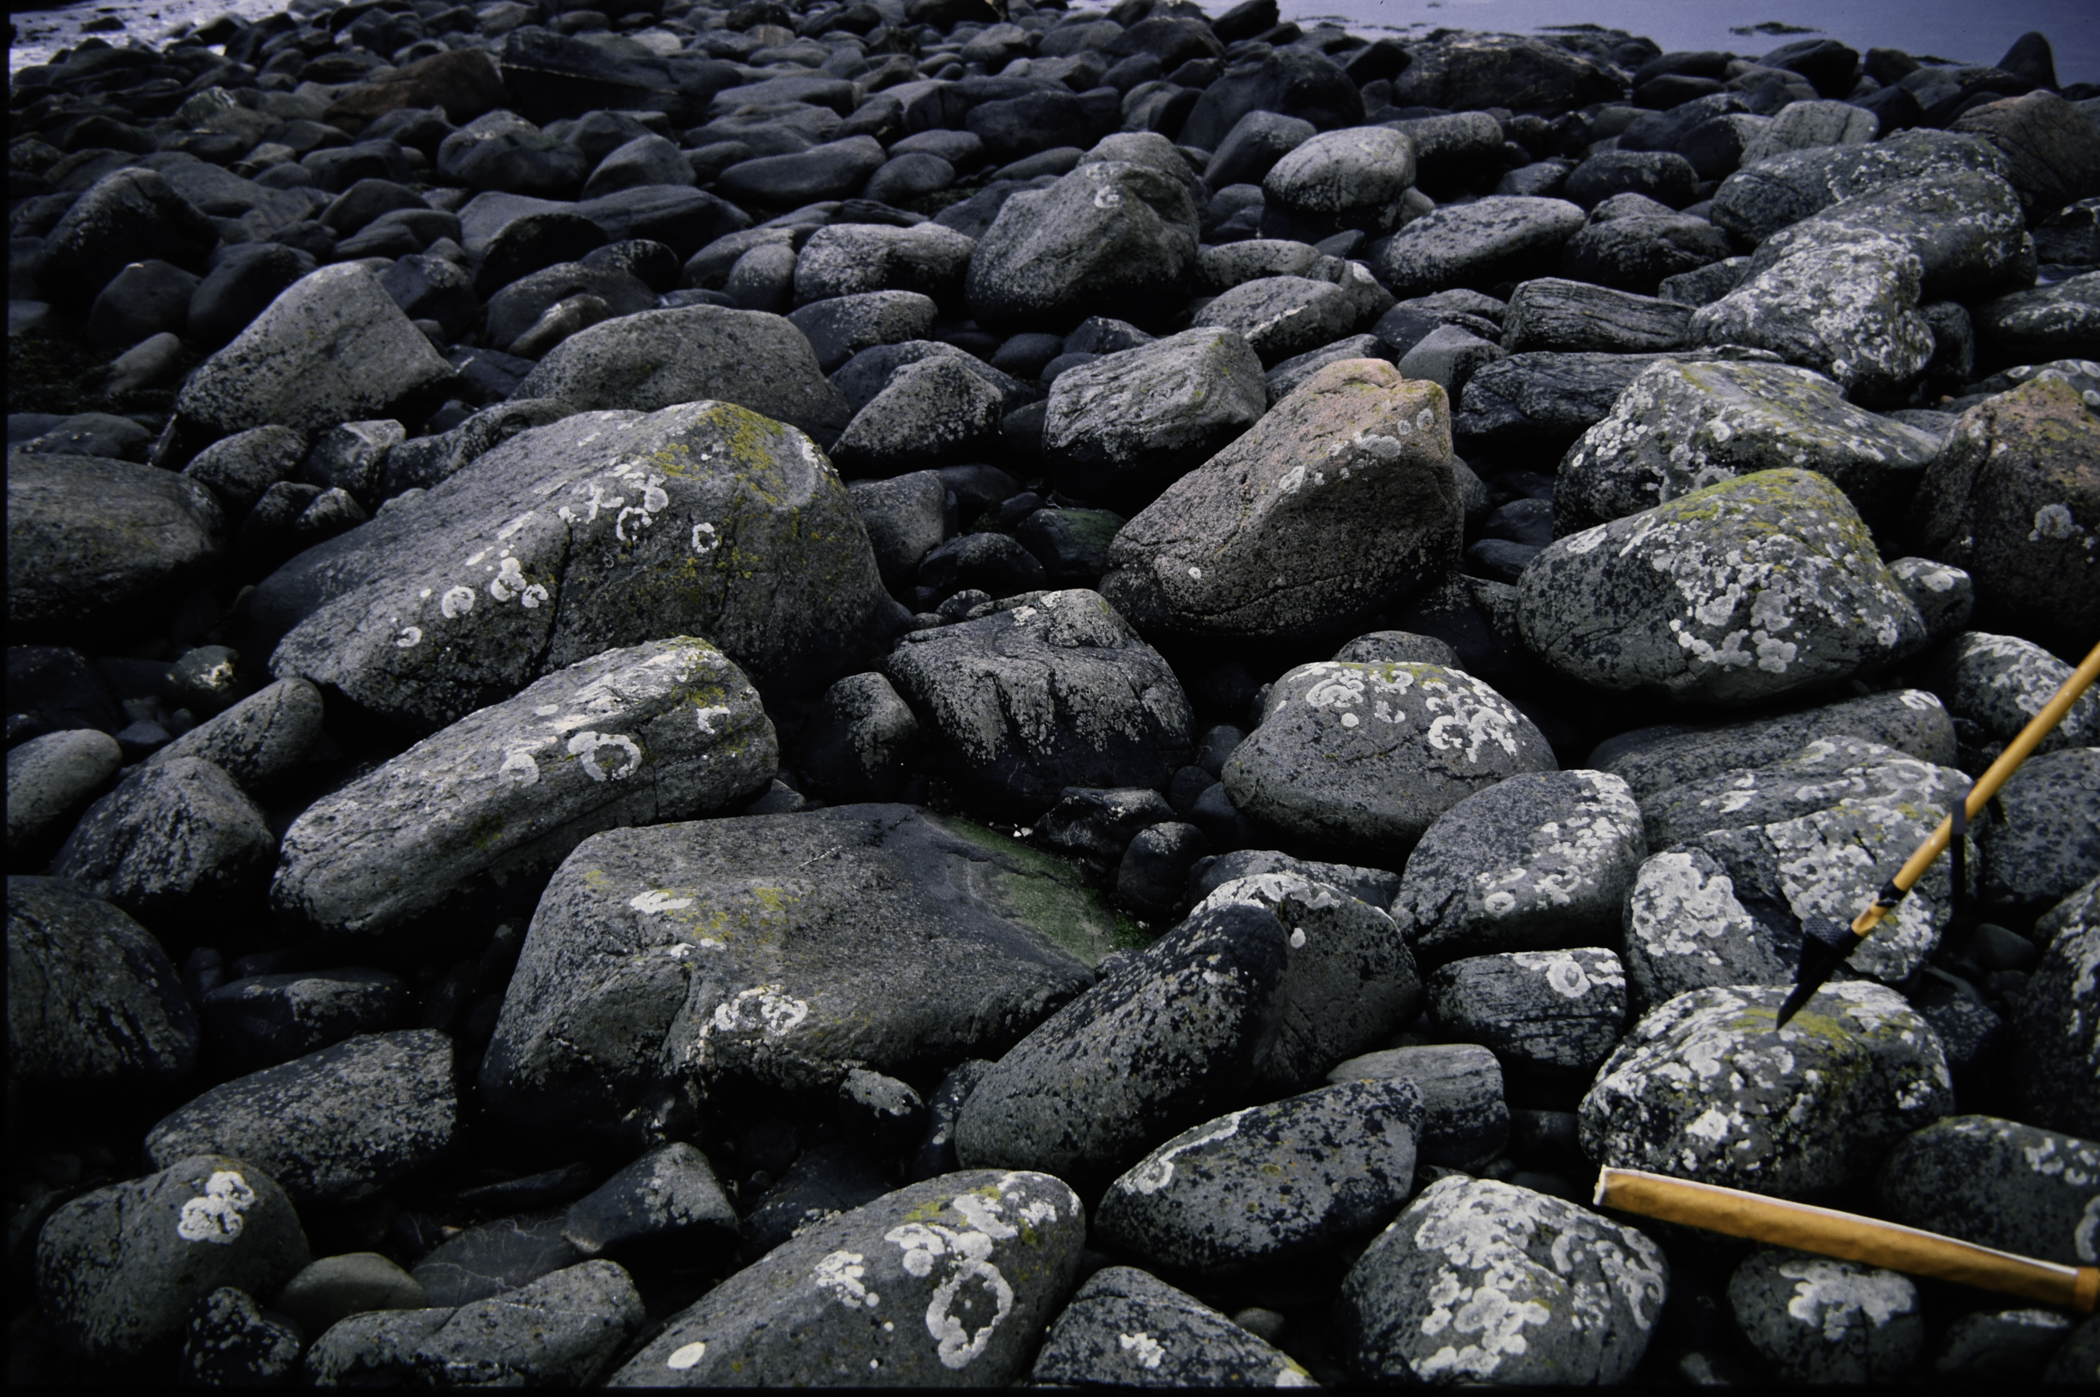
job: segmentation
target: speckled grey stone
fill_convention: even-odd
[[[1461,286],[1486,288],[1556,270],[1560,249],[1587,221],[1581,208],[1565,200],[1496,195],[1465,204],[1448,205],[1405,225],[1379,254],[1371,269],[1395,295],[1404,298]]]
[[[284,835],[271,895],[282,922],[326,937],[367,939],[455,919],[514,881],[534,888],[586,837],[605,827],[654,824],[729,812],[763,790],[778,766],[778,743],[759,696],[740,668],[704,639],[676,636],[604,653],[546,675],[512,696],[460,719],[369,774],[307,807]]]
[[[1952,1110],[1952,1087],[1940,1045],[1928,1026],[1891,990],[1864,981],[1828,983],[1783,1029],[1772,1028],[1788,987],[1709,988],[1682,994],[1646,1014],[1599,1072],[1579,1111],[1582,1152],[1602,1165],[1651,1170],[1785,1198],[1815,1197],[1866,1179],[1892,1143]]]
[[[1508,952],[1464,958],[1443,967],[1428,979],[1429,1012],[1443,1037],[1481,1042],[1510,1067],[1566,1078],[1587,1075],[1610,1054],[1627,1025],[1626,980],[1617,954],[1597,946],[1562,950]]]
[[[2096,877],[2039,917],[2034,925],[2032,940],[2047,948],[2062,934],[2100,929],[2100,877]]]
[[[561,1234],[586,1255],[656,1243],[692,1245],[730,1244],[736,1236],[737,1218],[704,1154],[682,1140],[659,1147],[624,1168],[567,1211]]]
[[[1857,512],[1834,484],[1811,472],[1789,468],[1757,472],[1703,488],[1649,510],[1559,539],[1528,565],[1519,584],[1518,620],[1526,644],[1556,672],[1611,691],[1658,689],[1676,698],[1739,706],[1808,686],[1828,684],[1902,657],[1924,642],[1924,620],[1883,565]]]
[[[1463,800],[1437,818],[1407,860],[1395,906],[1413,915],[1419,952],[1431,962],[1502,951],[1553,949],[1601,942],[1617,926],[1624,898],[1648,847],[1631,790],[1621,778],[1597,771],[1518,773]]]
[[[321,737],[324,712],[321,692],[307,680],[296,677],[277,681],[213,717],[147,757],[142,765],[151,767],[187,757],[202,758],[220,767],[238,785],[249,792],[266,790],[294,770]]]
[[[1713,199],[1712,221],[1725,230],[1758,242],[1843,200],[1859,197],[1908,179],[1960,169],[1985,171],[2003,177],[2010,171],[2006,159],[1980,138],[1927,129],[1900,132],[1873,143],[1786,152],[1740,170],[1725,179]]]
[[[262,1387],[286,1385],[298,1370],[303,1338],[298,1327],[281,1315],[266,1314],[251,1295],[236,1287],[222,1286],[195,1304],[185,1326],[180,1380],[184,1385]]]
[[[115,778],[124,762],[122,748],[110,734],[91,729],[76,729],[45,734],[8,749],[6,756],[7,850],[10,862],[56,843],[93,798]]]
[[[1792,985],[1799,956],[1785,956],[1783,942],[1766,923],[1753,916],[1737,896],[1734,881],[1720,862],[1702,849],[1668,849],[1642,862],[1624,908],[1622,957],[1634,1012],[1643,1013],[1687,991],[1713,986]]]
[[[913,759],[920,754],[921,734],[917,718],[883,675],[870,672],[843,677],[828,688],[804,724],[802,739],[804,768],[818,791],[828,799],[849,802],[893,800],[913,777]],[[939,478],[926,471],[937,485]]]
[[[1533,724],[1486,684],[1461,672],[1422,664],[1339,664],[1331,661],[1299,666],[1275,681],[1265,701],[1262,722],[1225,764],[1222,780],[1236,808],[1302,841],[1375,862],[1395,861],[1444,810],[1515,772],[1554,769],[1551,747]]]
[[[249,975],[205,991],[198,999],[215,1067],[223,1072],[242,1073],[276,1065],[321,1049],[361,1033],[395,1029],[407,1021],[411,1000],[407,985],[388,971],[351,968],[334,971]]]
[[[1917,607],[1925,621],[1930,645],[1936,645],[1960,632],[1967,624],[1975,608],[1974,580],[1962,569],[1926,558],[1906,557],[1893,560],[1888,565],[1892,575]]]
[[[229,908],[242,908],[260,888],[277,845],[262,810],[215,764],[196,758],[179,758],[156,767],[137,769],[85,813],[53,860],[52,875],[70,879],[84,891],[118,905],[150,926],[191,926]]]
[[[1967,630],[1953,638],[1933,660],[1929,681],[1957,723],[1973,724],[1972,746],[1991,759],[2033,719],[2072,675],[2072,666],[2030,641],[2017,636]],[[2034,751],[2041,753],[2100,744],[2100,694],[2089,691],[2079,697],[2052,732],[2044,736]]]
[[[1766,1249],[1743,1261],[1729,1281],[1726,1299],[1739,1330],[1784,1382],[1861,1384],[1894,1382],[1907,1374],[1923,1356],[1927,1340],[1926,1323],[1915,1284],[1901,1273],[1785,1249]]]
[[[1213,1115],[1249,1084],[1280,1019],[1290,933],[1264,906],[1232,901],[1193,917],[1140,953],[1113,963],[1100,983],[1046,1020],[987,1071],[965,1102],[955,1129],[956,1154],[965,1167],[1040,1168],[1083,1186],[1095,1186],[1121,1172],[1155,1143]]]
[[[931,356],[899,366],[872,400],[858,410],[829,451],[842,472],[879,475],[981,459],[997,449],[1005,402],[1000,390],[968,367],[960,354]]]
[[[1393,1382],[1604,1385],[1621,1381],[1640,1363],[1668,1294],[1668,1269],[1662,1253],[1645,1235],[1571,1203],[1510,1184],[1451,1175],[1431,1185],[1376,1239],[1347,1275],[1336,1310],[1336,1338],[1344,1361],[1360,1382]]]
[[[1387,1049],[1347,1060],[1329,1071],[1328,1081],[1401,1080],[1412,1082],[1423,1097],[1424,1111],[1418,1134],[1416,1155],[1419,1164],[1456,1168],[1477,1163],[1499,1152],[1509,1138],[1510,1122],[1500,1062],[1487,1048],[1472,1044],[1437,1044]]]
[[[1218,887],[1237,879],[1270,874],[1287,874],[1336,887],[1380,910],[1391,909],[1401,874],[1382,869],[1301,859],[1273,850],[1236,850],[1203,862],[1191,873],[1190,896],[1198,902]],[[1398,921],[1403,935],[1411,934],[1411,923]]]
[[[1029,1377],[1035,1386],[1118,1387],[1289,1387],[1313,1385],[1311,1378],[1295,1360],[1197,1299],[1134,1267],[1110,1266],[1092,1275],[1055,1319]]]
[[[1021,1378],[1047,1321],[1072,1287],[1085,1237],[1085,1216],[1079,1198],[1060,1180],[1038,1173],[979,1170],[948,1174],[904,1188],[803,1231],[678,1314],[609,1380],[611,1386],[860,1385],[997,1387]]]
[[[1880,1174],[1877,1191],[1892,1220],[2004,1251],[2070,1266],[2100,1265],[2100,1143],[1981,1114],[1945,1117],[1899,1142]]]
[[[1689,781],[1652,794],[1640,805],[1650,846],[1659,850],[1714,830],[1776,823],[1851,801],[1893,800],[1932,805],[1944,814],[1967,791],[1972,779],[1955,767],[1924,762],[1881,744],[1843,734],[1816,738],[1781,760]]]
[[[1973,827],[1982,856],[1981,896],[1990,904],[2038,911],[2065,898],[2100,873],[2100,746],[2081,746],[2031,757],[2001,786],[1996,804],[2005,817],[1978,819]]]
[[[299,1325],[304,1333],[318,1338],[337,1322],[354,1314],[426,1308],[426,1294],[420,1283],[388,1257],[374,1252],[355,1252],[316,1259],[285,1284],[275,1299],[275,1307]]]
[[[2100,1140],[2100,1097],[2090,1086],[2100,1075],[2100,926],[2089,919],[2081,926],[2060,931],[2030,978],[2013,1017],[2021,1092],[2026,1102],[2025,1120],[2030,1124],[2071,1134],[2089,1141]]]
[[[1291,1258],[1382,1226],[1412,1192],[1416,1141],[1424,1113],[1421,1092],[1400,1078],[1342,1082],[1204,1122],[1157,1147],[1110,1185],[1096,1211],[1093,1224],[1102,1236],[1137,1257],[1176,1270],[1200,1272],[1247,1267]]]
[[[347,1202],[366,1197],[442,1159],[454,1145],[459,1115],[450,1039],[433,1030],[363,1035],[299,1059],[215,1086],[160,1121],[146,1134],[145,1153],[157,1163],[211,1150],[235,1153],[269,1172],[288,1195],[301,1202]]]
[[[88,1192],[64,1205],[45,1223],[36,1245],[36,1294],[44,1322],[61,1346],[102,1361],[136,1358],[178,1338],[193,1305],[223,1285],[270,1296],[309,1262],[309,1249],[292,1202],[270,1177],[251,1164],[213,1153],[176,1159],[156,1173]]]
[[[1328,281],[1300,276],[1273,276],[1241,282],[1208,301],[1192,321],[1195,327],[1220,327],[1239,333],[1269,369],[1351,333],[1360,321],[1358,306],[1343,289]]]
[[[584,1253],[564,1236],[565,1216],[560,1210],[537,1210],[499,1218],[467,1228],[449,1237],[415,1263],[410,1275],[425,1290],[427,1306],[443,1308],[456,1307],[508,1293],[582,1260]]]
[[[1434,637],[1403,631],[1373,631],[1357,637],[1346,643],[1332,658],[1339,662],[1384,663],[1428,663],[1451,669],[1461,668],[1457,656],[1448,643]]]

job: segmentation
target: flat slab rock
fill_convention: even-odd
[[[967,823],[900,805],[863,805],[603,832],[580,845],[555,875],[533,919],[480,1078],[497,1115],[539,1130],[550,1120],[582,1138],[623,1138],[640,1103],[730,1080],[783,1089],[833,1085],[855,1064],[894,1074],[917,1062],[997,1054],[1093,982],[1086,963],[1105,952],[1114,921],[1064,864]]]

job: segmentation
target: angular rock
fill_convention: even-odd
[[[1787,986],[1710,988],[1680,995],[1646,1014],[1602,1069],[1580,1108],[1581,1148],[1602,1165],[1647,1169],[1783,1198],[1820,1198],[1869,1178],[1891,1144],[1952,1110],[1952,1091],[1940,1045],[1931,1030],[1894,992],[1875,984],[1845,980],[1826,984],[1785,1028],[1772,1028]]]
[[[1111,546],[1102,592],[1140,628],[1150,633],[1267,636],[1347,631],[1453,567],[1462,523],[1448,442],[1448,408],[1440,391],[1409,382],[1382,360],[1353,360],[1323,368],[1253,428],[1180,480],[1120,530]],[[1304,566],[1318,556],[1332,556],[1328,564]]]
[[[284,1317],[267,1315],[247,1292],[227,1285],[214,1291],[193,1307],[185,1330],[182,1375],[189,1384],[217,1386],[273,1386],[287,1384],[298,1369],[302,1338],[298,1327]]]
[[[1759,1251],[1737,1267],[1726,1293],[1732,1317],[1748,1341],[1783,1381],[1798,1383],[1867,1383],[1896,1381],[1909,1372],[1923,1355],[1928,1335],[1917,1289],[1908,1277],[1894,1271],[1773,1247]]]
[[[1196,327],[1219,327],[1237,332],[1269,367],[1343,337],[1360,319],[1350,297],[1335,284],[1303,277],[1268,277],[1242,283],[1211,300],[1195,318]]]
[[[215,916],[244,907],[262,879],[277,844],[262,810],[216,765],[194,758],[179,758],[155,767],[138,769],[87,811],[53,861],[52,873],[150,923],[167,927],[201,927]]]
[[[406,1020],[410,1004],[408,988],[399,978],[382,970],[352,970],[250,975],[205,991],[198,1001],[216,1065],[231,1073],[245,1073],[287,1062],[359,1034],[397,1029]]]
[[[1699,351],[1654,355],[1545,351],[1521,353],[1482,366],[1468,381],[1453,419],[1454,433],[1467,450],[1527,455],[1564,452],[1582,433],[1606,417],[1624,391],[1640,373],[1663,358],[1686,362],[1703,362],[1720,358],[1757,358],[1766,351]]]
[[[893,800],[909,782],[920,745],[920,727],[910,708],[880,673],[850,675],[834,683],[825,693],[803,729],[803,761],[813,784],[828,798],[844,802]]]
[[[737,1218],[705,1155],[689,1143],[677,1141],[646,1153],[566,1211],[561,1236],[587,1256],[665,1246],[705,1248],[728,1244],[737,1234]]]
[[[582,1258],[580,1251],[562,1235],[564,1216],[557,1210],[542,1210],[489,1221],[449,1237],[418,1261],[411,1274],[433,1306],[451,1308],[502,1295],[565,1268]]]
[[[1029,1377],[1035,1385],[1153,1387],[1301,1386],[1313,1381],[1296,1361],[1208,1306],[1136,1268],[1111,1265],[1093,1274],[1055,1319]]]
[[[976,241],[939,224],[929,223],[907,229],[875,224],[834,224],[817,230],[802,247],[795,261],[794,290],[798,306],[826,298],[887,290],[902,290],[926,295],[947,308],[960,306],[963,283]]]
[[[2004,178],[2011,168],[2002,155],[1978,137],[1926,129],[1900,132],[1872,143],[1791,151],[1749,166],[1728,177],[1714,196],[1712,217],[1717,227],[1756,243],[1835,204],[1905,180],[1941,175],[1959,169],[1982,171]]]
[[[1404,226],[1379,253],[1371,269],[1394,294],[1404,299],[1457,286],[1486,290],[1504,282],[1525,280],[1557,270],[1561,246],[1585,225],[1585,217],[1580,207],[1565,200],[1496,195],[1468,204],[1448,206]]]
[[[909,585],[923,556],[945,540],[945,488],[938,473],[927,469],[884,480],[849,483],[848,493],[865,526],[885,586],[895,591]]]
[[[854,473],[885,474],[980,459],[997,446],[1005,402],[998,389],[960,362],[958,356],[932,356],[900,367],[879,394],[857,412],[829,450],[839,469]]]
[[[2100,1262],[2100,1245],[2091,1222],[2096,1184],[2100,1184],[2100,1144],[1990,1116],[1963,1115],[1944,1118],[1906,1138],[1893,1151],[1878,1180],[1878,1194],[1892,1220],[1991,1248],[2068,1266],[2090,1266]]]
[[[1569,238],[1563,249],[1561,267],[1566,276],[1622,291],[1646,295],[1660,295],[1661,284],[1728,260],[1734,249],[1727,235],[1702,218],[1653,212],[1591,223]],[[1737,276],[1707,300],[1711,300],[1732,289],[1741,276]]]
[[[151,768],[186,758],[202,759],[218,767],[241,788],[251,792],[267,789],[293,771],[306,757],[322,734],[323,699],[319,690],[304,679],[292,678],[277,681],[190,731],[148,757],[142,765]]]
[[[1684,345],[1690,316],[1687,307],[1550,276],[1525,282],[1512,294],[1504,320],[1501,347],[1509,353],[1547,350],[1625,352],[1662,351]]]

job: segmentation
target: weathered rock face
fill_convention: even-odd
[[[735,665],[705,641],[684,637],[604,653],[541,678],[512,697],[452,724],[374,772],[307,808],[284,836],[272,897],[282,917],[321,936],[363,939],[474,914],[474,903],[516,902],[533,895],[578,842],[605,827],[654,824],[729,811],[763,790],[778,766],[778,743],[758,695]]]
[[[763,687],[815,688],[902,624],[902,610],[884,594],[864,528],[835,472],[801,433],[726,403],[706,401],[648,414],[586,413],[513,437],[449,479],[279,571],[255,606],[298,616],[271,661],[279,675],[303,674],[409,726],[432,730],[521,688],[541,674],[620,645],[676,631],[708,637]]]
[[[1841,678],[1906,655],[1925,639],[1924,619],[1887,571],[1851,504],[1827,479],[1808,471],[1766,470],[1717,484],[1640,513],[1557,540],[1526,569],[1519,585],[1518,619],[1528,646],[1555,669],[1601,687],[1623,690],[1652,686],[1684,699],[1740,704]]]
[[[1052,1325],[1029,1379],[1036,1384],[1147,1386],[1151,1387],[1262,1386],[1308,1386],[1312,1380],[1295,1360],[1198,1300],[1133,1267],[1115,1266],[1096,1271],[1077,1291]]]
[[[2063,1265],[2090,1266],[2100,1262],[2100,1242],[2090,1221],[2095,1184],[2100,1182],[2100,1145],[2076,1137],[1990,1116],[1963,1115],[1945,1118],[1904,1139],[1892,1153],[1878,1180],[1878,1193],[1894,1220],[1986,1246]]]
[[[1599,1073],[1580,1110],[1582,1150],[1602,1164],[1651,1170],[1790,1199],[1823,1196],[1868,1177],[1890,1144],[1951,1110],[1951,1084],[1940,1045],[1930,1028],[1892,990],[1850,981],[1827,984],[1785,1028],[1772,1028],[1786,986],[1704,989],[1680,995],[1647,1014]]]
[[[1096,592],[1076,590],[1027,594],[972,622],[911,633],[883,663],[885,673],[919,719],[950,778],[987,806],[1032,816],[1054,804],[1065,788],[1141,784],[1161,789],[1185,760],[1192,741],[1190,708],[1173,671]]]
[[[828,1085],[857,1063],[894,1073],[921,1061],[997,1053],[1090,983],[1086,964],[1105,952],[1113,921],[1063,864],[961,821],[945,821],[907,807],[875,805],[604,832],[578,846],[541,899],[481,1073],[482,1086],[499,1117],[536,1130],[553,1118],[578,1139],[648,1139],[684,1101],[718,1083],[750,1083],[773,1089]]]
[[[1444,1177],[1422,1192],[1374,1242],[1348,1274],[1338,1303],[1337,1327],[1349,1368],[1361,1381],[1452,1384],[1478,1378],[1501,1383],[1614,1383],[1639,1364],[1668,1293],[1668,1269],[1661,1251],[1641,1233],[1557,1198],[1493,1180]]]
[[[1448,206],[1406,225],[1389,242],[1372,269],[1389,289],[1403,298],[1445,289],[1453,284],[1481,288],[1558,271],[1561,247],[1586,223],[1582,208],[1563,200],[1497,194],[1470,204]]]
[[[1113,160],[1082,165],[1043,191],[1017,194],[1008,200],[971,255],[965,290],[973,317],[986,326],[1038,321],[1061,331],[1096,313],[1152,324],[1179,307],[1195,271],[1198,225],[1196,206],[1181,181],[1143,165]]]
[[[1871,193],[1903,181],[1961,170],[1981,171],[2003,178],[2010,172],[2003,156],[1977,137],[1924,129],[1901,132],[1870,144],[1805,149],[1777,155],[1731,174],[1714,196],[1713,221],[1725,231],[1758,241],[1843,201]]]
[[[1518,111],[1620,99],[1623,85],[1619,75],[1611,68],[1534,37],[1462,33],[1409,49],[1413,61],[1394,81],[1394,101],[1464,111],[1500,105]]]
[[[1372,614],[1452,569],[1461,540],[1462,511],[1451,466],[1448,401],[1440,388],[1408,381],[1382,360],[1348,360],[1320,370],[1246,433],[1178,482],[1116,534],[1102,594],[1144,632],[1274,637],[1359,628]]]
[[[1226,762],[1221,779],[1237,808],[1307,843],[1360,853],[1370,863],[1386,862],[1414,843],[1442,812],[1516,772],[1553,770],[1552,748],[1534,725],[1487,685],[1461,672],[1427,664],[1365,664],[1330,662],[1299,666],[1276,681],[1266,702],[1263,720]]]

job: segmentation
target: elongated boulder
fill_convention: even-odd
[[[1710,988],[1679,995],[1644,1016],[1601,1070],[1579,1110],[1584,1155],[1604,1165],[1643,1169],[1784,1198],[1815,1198],[1867,1179],[1893,1142],[1953,1110],[1951,1081],[1939,1041],[1929,1026],[1894,991],[1864,981],[1827,983],[1783,1029],[1774,1025],[1788,986]]]
[[[1963,297],[2015,283],[2027,240],[2026,221],[2018,193],[2003,179],[1988,171],[1955,165],[1941,168],[1924,177],[1902,180],[1841,202],[1765,238],[1749,262],[1748,273],[1755,276],[1810,245],[1839,243],[1864,237],[1890,237],[1919,258],[1927,297]]]
[[[727,812],[763,791],[778,766],[778,741],[756,691],[736,666],[705,640],[682,637],[607,652],[546,676],[512,697],[452,724],[370,774],[311,804],[285,834],[271,896],[282,917],[323,936],[365,938],[465,917],[488,921],[499,904],[524,914],[556,865],[590,834],[612,826],[657,824]]]
[[[971,254],[964,292],[973,317],[986,326],[1024,325],[1063,332],[1092,314],[1110,315],[1147,325],[1178,312],[1196,274],[1199,213],[1184,183],[1172,176],[1140,164],[1111,160],[1079,166],[1044,190],[1019,193],[1008,199]]]
[[[1559,269],[1561,249],[1585,224],[1583,209],[1565,200],[1495,194],[1469,204],[1447,206],[1405,225],[1377,255],[1371,270],[1400,298],[1429,294],[1456,285],[1479,288],[1551,274]]]
[[[1453,569],[1462,540],[1463,513],[1452,464],[1448,399],[1436,384],[1408,381],[1383,360],[1353,359],[1322,368],[1239,438],[1179,481],[1120,530],[1111,544],[1102,593],[1142,631],[1150,633],[1276,637],[1358,629],[1373,615]]]
[[[1592,752],[1592,764],[1624,779],[1643,804],[1671,787],[1787,759],[1818,737],[1847,735],[1893,748],[1919,760],[1949,766],[1957,760],[1956,736],[1948,711],[1932,693],[1917,689],[1901,689],[1836,703],[1813,706],[1783,714],[1716,725],[1670,726],[1637,730],[1609,740]]]
[[[1817,147],[1783,153],[1739,170],[1725,179],[1713,199],[1712,221],[1725,231],[1758,242],[1833,205],[1909,180],[1959,170],[1983,171],[2005,179],[2011,169],[2004,156],[1978,137],[1917,128],[1866,144]]]
[[[1558,672],[1611,691],[1656,688],[1676,697],[1715,704],[1745,704],[1807,686],[1830,683],[1902,657],[1924,643],[1924,619],[1885,567],[1854,507],[1829,480],[1810,471],[1787,469],[1758,472],[1706,487],[1646,511],[1558,539],[1527,566],[1518,586],[1518,623],[1526,645]]]
[[[926,1180],[811,1225],[683,1311],[609,1380],[612,1387],[873,1385],[999,1388],[1022,1378],[1045,1326],[1071,1290],[1087,1232],[1081,1199],[1062,1181],[1042,1173],[968,1170]]]
[[[1328,661],[1296,667],[1275,682],[1265,706],[1262,724],[1232,752],[1221,777],[1234,806],[1304,843],[1360,855],[1370,863],[1389,863],[1418,839],[1438,815],[1515,772],[1555,770],[1551,747],[1535,726],[1489,686],[1459,671],[1428,664],[1366,664]]]
[[[1086,966],[1106,951],[1114,920],[1064,864],[969,824],[894,805],[854,805],[792,815],[746,817],[603,832],[580,844],[552,880],[535,913],[481,1072],[482,1091],[501,1120],[582,1140],[649,1140],[660,1114],[728,1082],[781,1090],[834,1086],[853,1065],[894,1073],[916,1062],[998,1054],[1092,982]]]
[[[1965,793],[1972,779],[1950,765],[1927,762],[1877,742],[1843,733],[1807,741],[1799,751],[1775,762],[1762,762],[1683,782],[1643,797],[1640,810],[1650,845],[1658,850],[1717,830],[1771,824],[1832,807],[1844,801],[1881,800],[1935,807],[1944,813],[1956,796]]]
[[[260,623],[281,618],[289,629],[271,661],[278,676],[304,675],[412,728],[430,731],[511,695],[542,675],[618,646],[678,633],[708,637],[762,688],[818,689],[901,627],[905,613],[884,593],[863,524],[832,467],[802,433],[728,403],[699,401],[653,413],[591,412],[518,434],[427,492],[299,558],[267,580],[252,603]]]

